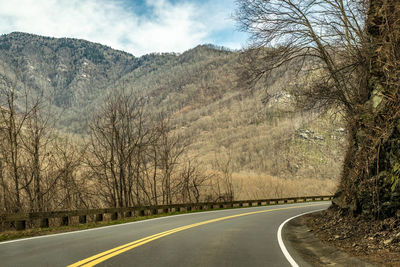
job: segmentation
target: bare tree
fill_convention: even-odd
[[[162,115],[159,119],[157,129],[158,127],[159,138],[158,136],[157,144],[159,152],[159,161],[162,179],[162,200],[163,204],[171,204],[173,200],[173,195],[175,195],[176,185],[173,180],[173,175],[177,168],[180,162],[180,160],[189,144],[189,140],[185,139],[180,135],[172,132],[170,123],[169,119]]]
[[[145,188],[143,184],[141,172],[141,157],[145,148],[148,144],[148,140],[150,129],[145,127],[144,99],[132,92],[120,91],[110,93],[98,114],[94,115],[93,120],[90,124],[91,129],[89,150],[92,153],[88,163],[93,172],[93,176],[98,180],[100,188],[105,188],[104,199],[110,206],[123,207],[141,203],[142,198]]]
[[[333,107],[343,112],[348,125],[349,141],[340,187],[334,201],[337,206],[354,214],[362,213],[367,216],[393,216],[400,202],[397,196],[400,190],[398,166],[400,158],[397,152],[399,148],[395,144],[400,136],[398,127],[400,103],[399,80],[399,59],[400,2],[391,0],[238,0],[239,8],[236,15],[243,29],[251,33],[253,42],[252,48],[242,56],[243,64],[242,78],[246,85],[252,85],[256,82],[268,80],[268,75],[272,69],[296,66],[301,75],[291,93],[296,97],[301,108],[325,110]]]
[[[13,190],[10,196],[10,200],[12,203],[12,211],[17,212],[23,210],[23,203],[21,194],[21,190],[28,187],[32,181],[32,179],[26,179],[23,181],[23,173],[25,166],[23,156],[23,145],[22,138],[23,128],[26,122],[31,116],[33,111],[37,109],[39,102],[30,102],[29,90],[25,84],[22,85],[22,89],[18,90],[18,73],[12,81],[3,76],[0,82],[0,113],[2,125],[1,129],[3,138],[2,151],[2,157],[5,164],[8,168],[6,168],[8,176],[12,178]],[[3,191],[12,189],[4,183],[4,177],[2,177],[3,181]]]
[[[23,82],[19,83],[20,78],[18,71],[15,76],[15,80],[11,81],[5,75],[2,79],[0,101],[0,119],[1,123],[0,134],[2,141],[0,145],[1,170],[1,184],[3,196],[3,203],[5,211],[13,211],[15,212],[23,210],[38,211],[48,210],[55,207],[52,205],[54,201],[45,198],[48,193],[57,186],[57,180],[49,170],[49,166],[53,164],[54,153],[51,153],[51,148],[54,144],[53,126],[55,114],[48,109],[50,106],[43,92],[37,92],[28,88]]]
[[[50,164],[49,159],[51,155],[49,151],[54,138],[52,132],[54,128],[53,120],[49,119],[55,115],[46,105],[44,96],[42,95],[35,97],[31,95],[34,104],[29,117],[26,119],[21,139],[24,151],[25,163],[24,179],[26,185],[24,188],[28,195],[32,196],[30,203],[30,210],[35,211],[43,211],[45,204],[43,197],[44,175],[47,164]],[[33,186],[28,186],[32,183],[33,181]]]
[[[52,151],[48,169],[49,169],[43,193],[47,202],[53,205],[48,209],[59,209],[66,210],[88,208],[98,206],[98,201],[94,199],[94,195],[97,195],[97,192],[93,192],[90,180],[86,178],[83,166],[84,159],[87,155],[86,151],[87,145],[83,143],[83,141],[78,142],[70,136],[65,134],[61,135],[56,135],[56,137],[52,144]]]
[[[193,203],[193,202],[197,203],[199,202],[205,187],[207,186],[207,182],[211,179],[212,175],[211,174],[207,175],[205,171],[200,169],[200,163],[195,160],[187,158],[184,161],[182,170],[180,171],[178,187],[180,192],[180,202],[185,203]]]
[[[299,84],[293,92],[299,99],[305,109],[330,107],[332,103],[353,114],[354,102],[363,102],[369,96],[365,89],[359,86],[359,72],[364,71],[366,61],[363,51],[361,42],[364,38],[363,22],[366,12],[365,6],[358,1],[322,0],[282,0],[249,0],[247,1],[238,1],[240,5],[237,16],[243,28],[252,34],[253,45],[242,57],[245,69],[242,74],[247,76],[244,80],[248,82],[253,82],[268,77],[271,70],[281,67],[287,68],[289,63],[296,63],[300,71],[309,75],[303,84]]]
[[[233,180],[233,175],[232,156],[229,150],[225,155],[221,154],[220,156],[215,155],[214,167],[217,171],[216,175],[214,175],[215,182],[216,200],[219,201],[233,201],[235,198],[235,194],[239,193],[235,191]]]

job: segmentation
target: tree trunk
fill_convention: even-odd
[[[400,170],[400,78],[398,74],[400,70],[400,2],[396,0],[385,0],[381,1],[371,0],[366,27],[368,39],[365,48],[366,56],[369,60],[369,68],[365,83],[370,93],[368,101],[359,106],[355,114],[350,114],[348,151],[345,157],[345,161],[341,183],[333,201],[334,205],[355,215],[361,215],[372,218],[382,218],[394,216],[396,212],[400,207],[400,185],[399,180]]]

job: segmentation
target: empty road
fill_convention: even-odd
[[[282,222],[289,218],[302,213],[327,208],[331,202],[312,202],[306,203],[267,206],[194,213],[172,216],[75,232],[4,242],[0,243],[0,266],[139,266],[290,266],[278,243],[277,234],[278,229]]]

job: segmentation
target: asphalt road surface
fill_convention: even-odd
[[[327,208],[331,202],[306,203],[279,205],[225,210],[184,214],[94,229],[5,242],[0,243],[0,266],[139,266],[286,266],[290,266],[278,243],[277,234],[278,229],[282,222],[289,218],[302,213]]]

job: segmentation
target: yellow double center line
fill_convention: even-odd
[[[325,205],[327,204],[309,204],[311,205],[306,205],[289,207],[272,209],[252,212],[245,213],[223,217],[209,220],[180,227],[149,236],[117,247],[95,255],[80,261],[68,266],[69,267],[87,267],[94,266],[108,259],[118,255],[127,251],[145,244],[168,235],[188,229],[207,224],[211,223],[244,216],[274,211],[281,210],[300,208],[315,206]]]

